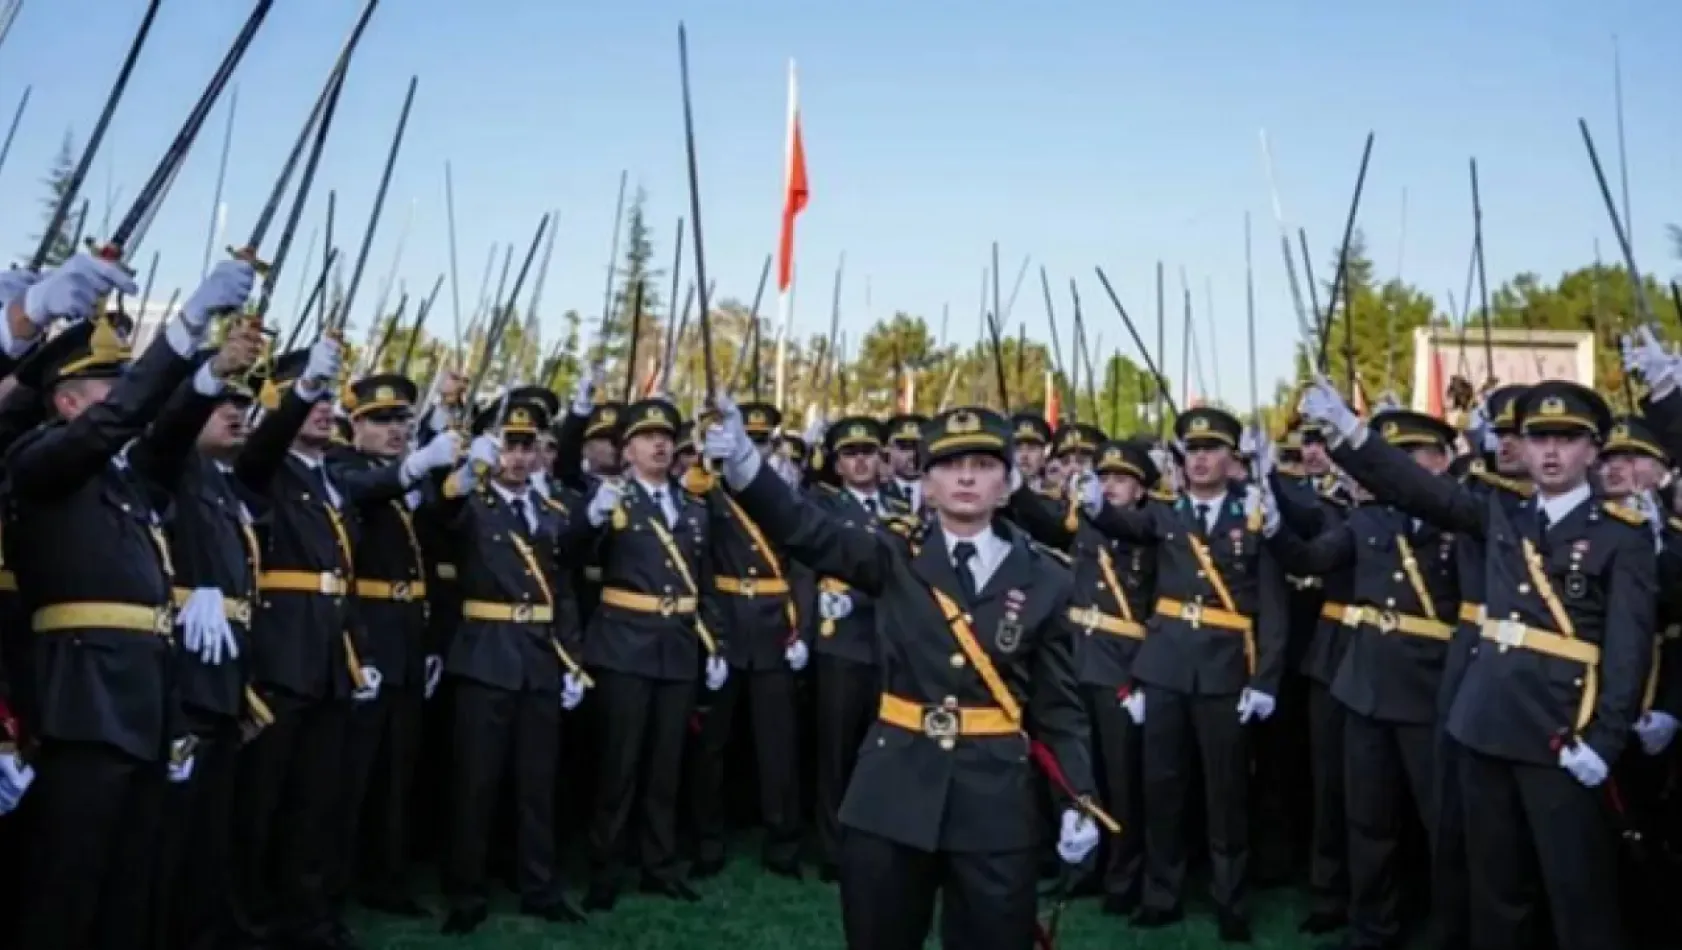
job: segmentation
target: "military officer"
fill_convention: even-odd
[[[1278,531],[1270,541],[1283,560],[1313,574],[1353,566],[1353,593],[1335,622],[1348,631],[1349,642],[1330,685],[1331,694],[1345,710],[1343,759],[1346,788],[1350,886],[1348,949],[1397,946],[1402,933],[1400,873],[1396,859],[1405,825],[1403,803],[1410,796],[1427,833],[1433,828],[1437,702],[1445,655],[1458,618],[1460,598],[1453,535],[1378,503],[1354,507],[1347,518],[1305,541],[1292,531]],[[1445,477],[1455,430],[1430,415],[1397,409],[1379,413],[1371,421],[1372,430],[1434,476]]]
[[[882,688],[878,718],[866,738],[840,811],[845,833],[841,858],[842,910],[848,946],[860,950],[911,950],[925,945],[937,893],[943,894],[942,944],[967,950],[1028,947],[1035,938],[1035,881],[1042,826],[1030,764],[1032,744],[1041,743],[1060,764],[1058,788],[1066,801],[1058,847],[1064,860],[1077,864],[1099,843],[1086,718],[1073,674],[1074,626],[1068,619],[1070,582],[1067,570],[994,515],[1010,491],[1010,427],[1005,419],[986,409],[954,409],[929,422],[921,455],[931,521],[907,537],[853,526],[807,502],[770,469],[748,437],[740,410],[723,398],[716,407],[723,422],[708,431],[706,446],[742,506],[792,557],[875,598]]]
[[[1651,657],[1656,590],[1654,529],[1643,515],[1595,496],[1588,474],[1612,421],[1604,399],[1588,387],[1553,379],[1531,386],[1513,405],[1513,418],[1537,493],[1510,509],[1504,504],[1407,464],[1401,450],[1368,435],[1333,388],[1321,379],[1304,394],[1303,413],[1326,423],[1345,444],[1336,459],[1378,497],[1441,527],[1483,538],[1489,584],[1481,633],[1449,712],[1448,731],[1464,746],[1458,756],[1471,876],[1470,915],[1471,945],[1492,948],[1537,946],[1534,876],[1539,870],[1556,941],[1562,949],[1624,946],[1617,902],[1615,838],[1607,824],[1599,787],[1624,748],[1637,718]]]
[[[35,635],[41,745],[35,759],[33,897],[15,937],[26,950],[130,946],[147,932],[153,847],[166,781],[191,774],[193,742],[180,729],[169,694],[174,563],[161,518],[170,490],[159,478],[178,468],[224,378],[243,371],[257,353],[248,336],[245,353],[201,364],[195,355],[214,315],[244,304],[254,282],[254,270],[240,261],[219,265],[130,368],[128,347],[105,317],[87,320],[94,301],[113,290],[132,293],[138,290],[120,264],[80,253],[9,304],[0,347],[14,353],[28,348],[54,315],[80,320],[41,347],[19,368],[20,384],[50,400],[51,420],[13,443],[4,461],[9,485],[6,542]],[[155,419],[173,393],[190,376],[194,394],[172,404],[172,419]],[[169,423],[130,449],[151,422]]]
[[[1136,925],[1155,928],[1181,919],[1186,860],[1182,838],[1189,760],[1194,748],[1201,754],[1207,801],[1212,893],[1223,940],[1245,942],[1251,938],[1243,903],[1248,850],[1248,746],[1245,725],[1272,716],[1283,671],[1286,624],[1283,571],[1262,542],[1260,495],[1234,490],[1227,479],[1227,463],[1238,446],[1242,425],[1219,408],[1197,407],[1176,418],[1176,434],[1185,447],[1184,489],[1173,503],[1159,502],[1135,509],[1106,504],[1095,479],[1083,479],[1081,494],[1099,529],[1112,538],[1155,547],[1157,597],[1147,636],[1130,669],[1142,692],[1146,834],[1146,865],[1142,906],[1133,919]]]
[[[816,782],[815,797],[820,879],[830,883],[838,878],[842,835],[839,812],[862,742],[877,712],[879,690],[876,639],[876,610],[873,598],[835,577],[819,577],[815,622],[808,623],[816,677]],[[812,500],[833,517],[872,532],[884,531],[887,517],[910,515],[905,503],[881,490],[879,472],[883,427],[869,416],[842,417],[825,431],[822,453],[840,480],[840,488],[824,484],[812,488]]]
[[[686,902],[700,899],[678,868],[676,813],[686,731],[700,673],[715,692],[728,676],[709,551],[711,525],[705,500],[690,494],[670,476],[670,464],[681,419],[675,405],[660,399],[647,399],[629,406],[617,421],[625,478],[596,482],[583,515],[602,567],[601,603],[590,618],[585,637],[585,661],[596,681],[603,755],[590,834],[592,882],[585,898],[585,910],[609,910],[617,903],[620,844],[636,805],[643,890]],[[590,412],[587,387],[574,396],[573,413]]]
[[[914,514],[920,514],[923,508],[920,464],[919,458],[923,441],[923,427],[927,421],[927,417],[914,413],[905,413],[892,416],[886,422],[887,445],[885,449],[888,463],[883,473],[889,491],[899,497]]]
[[[1040,413],[1031,410],[1015,413],[1011,418],[1016,470],[1020,473],[1024,483],[1037,490],[1048,486],[1044,480],[1044,467],[1052,435],[1051,428]]]
[[[695,878],[711,877],[723,869],[725,841],[724,802],[725,755],[737,713],[745,699],[751,719],[761,814],[765,830],[762,862],[773,873],[798,879],[801,830],[794,674],[805,668],[810,651],[801,637],[792,567],[765,528],[719,487],[706,494],[711,519],[708,554],[725,630],[731,631],[724,655],[731,669],[727,681],[710,699],[696,750],[694,784],[697,857],[690,875]],[[749,438],[765,458],[773,451],[772,435],[782,422],[781,411],[766,403],[747,403],[742,409]]]
[[[511,766],[514,778],[516,883],[523,913],[543,920],[578,922],[584,918],[562,895],[555,870],[553,813],[561,711],[578,706],[590,681],[579,662],[579,622],[574,594],[558,559],[571,516],[532,488],[530,476],[537,463],[536,437],[550,426],[543,402],[497,401],[476,416],[472,457],[443,487],[449,505],[442,514],[454,540],[462,593],[461,620],[443,665],[452,685],[452,817],[446,883],[452,907],[442,927],[445,934],[467,934],[487,920],[486,858],[503,776]]]

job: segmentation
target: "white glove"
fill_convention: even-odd
[[[196,760],[196,754],[188,750],[189,746],[189,739],[185,737],[172,741],[171,754],[167,768],[168,781],[173,784],[179,784],[187,781],[191,778]]]
[[[852,613],[854,605],[851,595],[844,592],[830,592],[826,591],[819,593],[818,609],[820,618],[830,620],[839,620],[848,616]]]
[[[1649,326],[1641,326],[1632,334],[1627,335],[1620,340],[1625,370],[1640,376],[1649,387],[1654,399],[1662,399],[1675,389],[1678,382],[1676,361],[1660,344]]]
[[[712,656],[707,659],[705,667],[705,685],[707,690],[715,692],[722,688],[728,677],[729,670],[727,662],[721,656]]]
[[[1100,838],[1099,830],[1091,818],[1075,809],[1071,808],[1065,810],[1062,815],[1060,833],[1057,845],[1058,856],[1067,864],[1074,865],[1080,864],[1098,845]]]
[[[1265,483],[1251,484],[1246,488],[1245,503],[1245,513],[1247,521],[1259,513],[1264,536],[1271,537],[1276,533],[1281,525],[1281,519],[1276,499]]]
[[[809,650],[804,641],[797,639],[788,645],[785,651],[785,660],[793,671],[800,672],[806,667],[809,659]]]
[[[1653,490],[1646,489],[1630,495],[1626,502],[1630,508],[1644,516],[1646,526],[1652,535],[1656,551],[1663,551],[1663,534],[1667,520]]]
[[[34,778],[33,768],[14,755],[0,755],[0,815],[8,814],[16,808],[32,783]]]
[[[375,700],[379,694],[383,676],[377,668],[364,665],[361,669],[362,679],[365,685],[353,691],[352,696],[353,701],[360,703]]]
[[[449,468],[455,464],[461,450],[461,437],[456,431],[446,430],[436,435],[421,448],[413,452],[403,461],[400,474],[405,485],[418,481],[431,471]]]
[[[769,460],[774,473],[787,485],[792,488],[797,487],[801,479],[801,469],[792,460],[780,454],[772,454]]]
[[[1362,429],[1360,420],[1349,407],[1335,387],[1322,375],[1316,374],[1314,380],[1305,390],[1299,404],[1299,413],[1309,420],[1322,423],[1346,440],[1354,439]]]
[[[252,264],[244,260],[226,260],[217,264],[202,283],[188,298],[181,312],[181,318],[189,330],[196,334],[202,332],[215,316],[239,310],[248,300],[255,284],[256,272]]]
[[[26,293],[28,289],[40,280],[43,275],[25,268],[14,267],[0,272],[0,309],[4,309],[14,300]]]
[[[1089,517],[1096,517],[1103,508],[1105,500],[1101,483],[1095,475],[1082,472],[1074,477],[1072,488],[1082,507]]]
[[[1252,457],[1257,451],[1261,437],[1255,426],[1249,426],[1244,428],[1240,437],[1239,448],[1240,453]]]
[[[587,506],[587,517],[591,526],[598,528],[607,523],[621,499],[622,489],[620,483],[615,480],[605,480],[600,481]]]
[[[427,655],[424,660],[425,677],[424,692],[424,699],[431,699],[435,694],[443,676],[443,666],[442,657],[437,655]]]
[[[598,380],[603,368],[599,363],[588,366],[576,382],[571,399],[571,413],[578,416],[587,416],[593,408],[593,394],[598,385]]]
[[[1650,756],[1656,756],[1664,752],[1675,738],[1679,724],[1677,719],[1666,711],[1652,710],[1643,714],[1633,727],[1644,752]]]
[[[332,384],[339,379],[342,363],[342,345],[333,335],[323,334],[311,347],[304,371],[299,381],[300,395],[314,400],[332,395]]]
[[[469,448],[469,460],[475,466],[483,466],[486,470],[494,471],[499,467],[501,454],[501,446],[497,439],[489,435],[481,435],[473,439]]]
[[[719,421],[708,427],[705,436],[704,453],[721,464],[727,482],[736,490],[745,487],[757,473],[760,462],[759,453],[747,434],[741,414],[735,403],[726,396],[720,395],[715,401],[715,409],[719,415]]]
[[[59,267],[28,288],[23,297],[23,308],[30,322],[43,327],[55,318],[83,319],[90,316],[98,300],[114,291],[129,294],[138,293],[138,287],[129,273],[118,262],[106,260],[85,252],[80,252],[63,262]]]
[[[1265,486],[1275,467],[1275,447],[1273,441],[1264,430],[1256,430],[1256,439],[1252,451],[1255,475],[1259,483]]]
[[[569,711],[574,709],[583,701],[586,688],[580,679],[571,672],[564,673],[561,694],[561,703],[563,710]]]
[[[1609,770],[1603,759],[1587,743],[1574,742],[1561,746],[1559,753],[1559,764],[1585,787],[1594,788],[1604,782],[1608,776]]]
[[[820,446],[827,429],[827,424],[821,416],[816,416],[805,429],[804,440],[808,446]]]
[[[1253,720],[1264,721],[1271,716],[1275,708],[1275,698],[1268,694],[1249,688],[1243,688],[1236,707],[1241,725]]]
[[[1470,410],[1466,424],[1466,431],[1469,443],[1478,450],[1485,452],[1496,452],[1499,448],[1499,437],[1494,431],[1488,416],[1488,408],[1485,400],[1480,399]]]
[[[218,588],[206,587],[193,590],[175,618],[184,631],[183,646],[190,652],[197,654],[200,660],[207,665],[219,665],[223,659],[237,659],[239,653],[234,635],[226,617],[223,593]]]
[[[1146,710],[1145,696],[1142,690],[1135,689],[1129,691],[1121,701],[1121,705],[1135,725],[1141,725],[1145,722]]]

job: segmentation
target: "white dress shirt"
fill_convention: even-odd
[[[968,541],[976,547],[976,555],[969,560],[968,567],[974,582],[974,591],[981,592],[1011,549],[1009,544],[989,527],[972,537],[961,537],[948,533],[944,533],[949,556],[956,567],[957,561],[951,554],[958,543]]]
[[[853,496],[858,503],[868,511],[874,506],[874,513],[879,516],[885,512],[878,492],[862,492],[849,486],[845,489]]]
[[[921,486],[920,481],[913,481],[896,478],[895,481],[900,490],[905,494],[909,502],[911,510],[915,512],[921,510]]]
[[[669,482],[651,483],[637,476],[636,480],[651,499],[658,498],[668,527],[676,523],[678,515],[676,504],[672,496],[672,487]]]
[[[1192,507],[1193,513],[1197,514],[1197,506],[1204,505],[1203,518],[1204,534],[1212,533],[1220,515],[1221,506],[1226,503],[1227,499],[1225,492],[1210,499],[1203,499],[1188,493],[1187,498]]]
[[[1580,505],[1589,500],[1592,492],[1586,482],[1562,494],[1551,496],[1537,495],[1538,510],[1547,517],[1547,524],[1551,526],[1558,525]]]
[[[492,488],[505,503],[511,504],[516,501],[521,502],[524,518],[529,532],[535,534],[537,530],[537,514],[535,507],[536,502],[529,489],[518,493],[511,490],[499,483],[492,482]]]

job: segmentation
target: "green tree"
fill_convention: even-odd
[[[665,272],[654,265],[655,251],[646,214],[647,192],[639,186],[626,213],[623,254],[614,276],[615,288],[612,298],[612,316],[603,325],[597,354],[607,367],[607,378],[613,383],[608,389],[617,395],[627,375],[626,360],[630,358],[632,328],[637,327],[636,354],[636,376],[639,383],[646,368],[659,359],[664,339],[663,324],[658,318],[663,302],[662,289]],[[639,283],[641,287],[641,320],[633,312]]]
[[[1434,299],[1395,278],[1379,284],[1371,258],[1367,256],[1364,235],[1357,229],[1351,238],[1345,286],[1336,301],[1330,300],[1340,250],[1334,249],[1328,267],[1332,275],[1323,281],[1318,293],[1322,308],[1332,307],[1333,313],[1326,330],[1327,377],[1347,392],[1351,378],[1357,381],[1363,396],[1371,405],[1388,393],[1405,403],[1411,398],[1411,378],[1413,330],[1437,320]],[[1298,365],[1300,379],[1315,356],[1305,351],[1299,342]],[[1319,341],[1310,343],[1317,350]]]
[[[40,231],[31,237],[32,247],[22,256],[26,262],[32,259],[36,247],[41,244],[54,214],[70,192],[78,158],[72,133],[67,130],[49,172],[43,182],[47,187],[47,193],[41,201],[44,212]],[[74,254],[75,215],[67,213],[50,240],[44,265],[54,267]]]

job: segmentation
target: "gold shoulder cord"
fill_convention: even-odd
[[[775,551],[768,543],[761,530],[735,500],[725,493],[720,493],[733,514],[741,523],[760,551],[764,552],[764,559],[773,577],[781,582],[785,578]],[[792,593],[784,596],[785,612],[791,631],[797,631],[799,627],[798,615]]]
[[[1134,622],[1134,616],[1124,590],[1115,572],[1112,559],[1107,549],[1101,545],[1098,549],[1100,569],[1105,582],[1110,588],[1116,599],[1123,618],[1130,622]]]
[[[1215,591],[1225,610],[1236,615],[1239,614],[1223,576],[1213,562],[1207,547],[1195,534],[1189,532],[1185,535],[1200,566]],[[1242,632],[1247,671],[1253,675],[1257,664],[1257,654],[1254,636],[1254,627],[1253,623]]]
[[[699,613],[699,603],[702,595],[685,559],[663,521],[663,513],[647,520],[671,560],[674,567],[697,602],[697,614],[695,620],[695,629],[709,657],[718,655],[716,641],[706,626]]]
[[[1426,616],[1433,621],[1438,620],[1434,602],[1424,582],[1412,547],[1405,535],[1397,534],[1397,540],[1403,567],[1405,572]]]
[[[274,714],[252,686],[248,685],[244,687],[244,699],[249,710],[250,726],[246,735],[247,741],[263,728],[274,723]],[[261,550],[257,535],[251,526],[242,517],[239,522],[240,531],[252,565],[252,592],[257,592],[257,578],[261,576]]]
[[[339,548],[346,565],[347,580],[354,580],[354,561],[351,543],[342,518],[330,498],[323,498],[322,503],[336,537]],[[348,629],[340,632],[345,652],[347,665],[354,686],[360,690],[368,687],[362,672],[362,664]]]
[[[551,616],[557,618],[554,612],[555,602],[552,589],[530,545],[515,532],[509,532],[508,537],[538,584],[546,605],[551,609]],[[558,658],[568,671],[576,677],[581,684],[587,688],[595,686],[594,682],[585,670],[568,653],[551,634],[550,641]]]
[[[1522,538],[1522,549],[1528,573],[1537,592],[1543,599],[1560,634],[1569,639],[1576,639],[1576,631],[1545,570],[1535,545],[1527,538]],[[1598,692],[1599,664],[1584,664],[1586,669],[1575,729],[1579,732],[1588,725],[1593,713],[1593,708]]]

